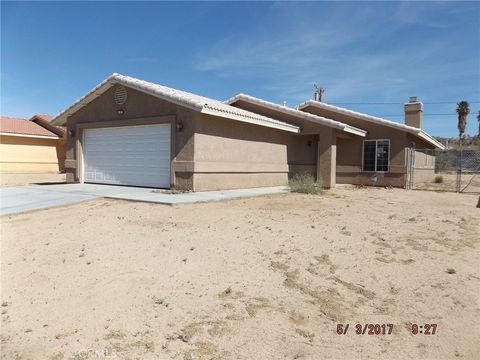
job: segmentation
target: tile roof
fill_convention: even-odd
[[[191,109],[203,113],[213,115],[228,119],[245,122],[278,129],[296,133],[300,131],[299,127],[271,118],[231,106],[220,101],[180,90],[171,88],[158,84],[115,73],[109,77],[58,115],[52,122],[54,125],[65,125],[67,117],[75,112],[116,84],[123,85],[159,98]]]
[[[335,120],[312,114],[282,105],[271,102],[248,95],[241,93],[225,101],[228,104],[232,104],[238,101],[243,101],[286,114],[322,125],[333,128],[364,137],[368,131],[366,131]]]
[[[309,106],[315,107],[321,109],[327,110],[341,114],[348,115],[359,119],[378,124],[393,128],[410,133],[419,137],[426,141],[432,145],[442,150],[445,149],[444,145],[439,142],[426,132],[420,128],[410,126],[393,121],[350,110],[345,108],[335,106],[321,102],[313,100],[308,100],[303,103],[297,106],[301,110],[306,108]]]
[[[41,126],[36,123],[26,119],[6,116],[0,115],[0,133],[6,133],[20,135],[24,135],[37,136],[57,138],[58,136],[54,133]]]

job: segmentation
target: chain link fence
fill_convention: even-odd
[[[452,191],[466,193],[480,193],[480,150],[465,149],[461,150],[453,149],[444,150],[418,149],[408,149],[407,154],[407,172],[406,189],[418,189],[444,191]]]

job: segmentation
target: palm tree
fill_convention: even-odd
[[[459,131],[459,135],[460,145],[464,134],[467,122],[467,115],[468,115],[470,111],[469,107],[469,103],[463,100],[458,103],[457,102],[457,107],[456,111],[458,115],[458,124],[457,126]]]

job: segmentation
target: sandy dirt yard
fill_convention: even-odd
[[[66,175],[59,173],[0,173],[0,186],[17,186],[38,184],[47,183],[61,183],[66,181]]]
[[[414,185],[415,189],[422,190],[454,191],[452,192],[457,192],[457,175],[454,173],[439,173],[434,176],[441,178],[441,182],[435,182],[433,178],[431,181],[420,183]],[[469,193],[480,194],[480,173],[462,173],[461,178],[460,184],[460,188],[461,192],[465,193]]]
[[[477,359],[480,352],[479,265],[480,213],[478,196],[418,191],[342,188],[314,196],[289,194],[213,203],[169,206],[107,200],[98,200],[69,206],[1,218],[1,331],[2,359],[378,359]],[[356,324],[394,324],[391,335],[356,335]],[[412,324],[437,324],[435,335],[412,334]],[[345,335],[336,334],[337,324],[350,325]]]

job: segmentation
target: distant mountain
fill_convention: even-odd
[[[473,150],[480,150],[480,136],[476,135],[476,136],[465,135],[465,136],[462,142],[463,144],[463,149],[468,150],[466,149]],[[460,146],[458,137],[433,137],[437,140],[443,144],[449,149],[458,149]]]

